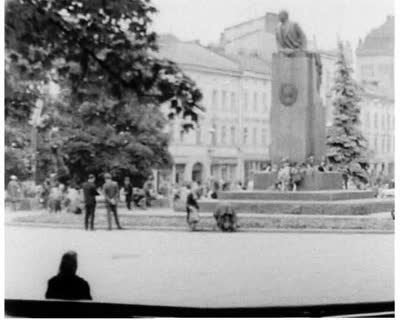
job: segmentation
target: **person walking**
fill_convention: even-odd
[[[117,206],[119,195],[119,191],[118,184],[114,181],[112,180],[111,175],[112,174],[106,173],[105,176],[105,182],[103,186],[103,191],[105,199],[107,214],[108,225],[108,229],[111,230],[112,228],[112,220],[111,213],[113,213],[115,221],[116,224],[118,229],[122,229],[119,222],[117,210]]]
[[[20,187],[17,181],[18,180],[16,176],[14,175],[13,174],[10,178],[10,180],[7,187],[7,194],[11,202],[11,205],[12,211],[17,211],[17,204],[19,197],[20,191]]]
[[[186,213],[187,211],[186,220],[187,222],[193,231],[196,227],[200,219],[199,214],[199,206],[191,184],[189,182],[186,187],[188,192],[187,194],[186,201]]]
[[[77,253],[73,251],[67,251],[63,256],[60,265],[59,269],[59,273],[48,281],[48,287],[44,297],[47,299],[80,300],[92,300],[90,291],[90,287],[87,281],[80,277],[76,275],[77,267]]]
[[[91,173],[88,178],[88,181],[83,184],[83,191],[85,207],[85,230],[94,230],[94,223],[96,203],[96,196],[99,195],[96,188],[95,181],[95,176]]]
[[[133,187],[130,181],[130,179],[129,177],[125,177],[124,182],[124,189],[125,199],[126,205],[128,210],[131,210],[131,206],[133,193]]]

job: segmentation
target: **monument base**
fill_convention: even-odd
[[[297,190],[302,191],[327,190],[341,190],[343,185],[343,181],[342,174],[335,172],[312,172],[314,173],[305,176],[298,186]],[[274,186],[277,181],[277,173],[257,172],[254,175],[254,190],[272,190]]]

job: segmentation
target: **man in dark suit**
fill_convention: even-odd
[[[118,184],[114,181],[112,180],[111,175],[112,174],[106,173],[104,177],[105,177],[105,182],[103,186],[103,191],[105,199],[106,207],[107,210],[108,228],[110,230],[112,229],[111,212],[113,213],[115,221],[116,224],[118,229],[122,229],[119,222],[117,211],[117,207],[119,196],[119,191]]]
[[[88,230],[89,228],[89,220],[90,222],[90,230],[94,230],[94,220],[95,214],[96,200],[96,196],[100,194],[96,190],[95,180],[95,176],[91,173],[88,178],[88,181],[84,183],[83,188],[85,207],[85,229]]]
[[[130,179],[129,177],[125,177],[124,182],[124,187],[125,199],[128,211],[129,210],[131,210],[131,206],[133,191],[133,187],[130,181]]]

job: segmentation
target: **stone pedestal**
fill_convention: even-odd
[[[342,174],[337,172],[320,172],[316,171],[312,173],[305,175],[303,180],[299,183],[298,189],[299,191],[330,190],[342,190],[343,181]],[[254,175],[254,190],[272,190],[277,179],[277,173],[255,172]]]
[[[317,75],[314,54],[305,52],[300,52],[290,57],[280,53],[273,54],[272,65],[272,96],[271,119],[271,149],[270,151],[272,162],[280,162],[283,158],[287,158],[291,161],[303,162],[312,154],[316,160],[323,159],[326,139],[325,132],[325,111],[320,99],[317,87]]]

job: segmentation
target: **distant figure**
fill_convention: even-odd
[[[85,208],[85,230],[88,230],[90,228],[90,230],[94,230],[94,223],[96,203],[96,196],[99,195],[96,188],[95,181],[95,176],[91,173],[88,178],[88,181],[83,184],[83,189]],[[90,226],[89,225],[90,222]]]
[[[51,186],[50,183],[50,179],[46,179],[43,184],[42,187],[42,191],[40,197],[41,197],[40,201],[43,209],[47,209],[48,207],[49,198]]]
[[[49,197],[49,212],[52,213],[57,213],[61,212],[62,194],[62,190],[61,190],[59,185],[55,185],[51,187]]]
[[[151,201],[153,197],[152,194],[151,194],[154,188],[153,183],[153,178],[151,175],[144,184],[143,188],[145,196],[146,202],[146,206],[151,207]]]
[[[190,189],[192,189],[191,184],[188,183],[187,186],[188,194],[187,192],[186,205],[186,210],[187,214],[186,218],[187,222],[192,229],[193,230],[195,229],[197,224],[199,221],[199,209],[200,209],[195,195],[193,190]]]
[[[17,209],[17,204],[19,197],[20,191],[20,187],[17,181],[18,180],[16,176],[14,175],[13,174],[10,178],[10,182],[8,184],[7,189],[7,193],[9,198],[11,202],[11,207],[13,211],[16,211]]]
[[[124,192],[126,205],[128,210],[131,210],[132,197],[133,193],[133,187],[130,181],[130,179],[129,177],[125,177],[124,182]]]
[[[321,172],[325,172],[325,162],[321,162],[319,166],[318,167],[318,171]]]
[[[92,300],[90,292],[90,288],[88,282],[76,275],[77,265],[77,253],[73,251],[67,251],[63,256],[60,264],[59,271],[58,275],[51,278],[48,282],[48,287],[45,296],[46,299],[80,300]]]
[[[106,173],[105,176],[105,182],[103,186],[103,191],[105,199],[107,212],[108,228],[110,231],[112,228],[112,222],[111,213],[113,213],[115,221],[116,224],[118,229],[122,229],[119,222],[117,210],[119,191],[118,185],[114,180],[113,182],[110,173]]]

